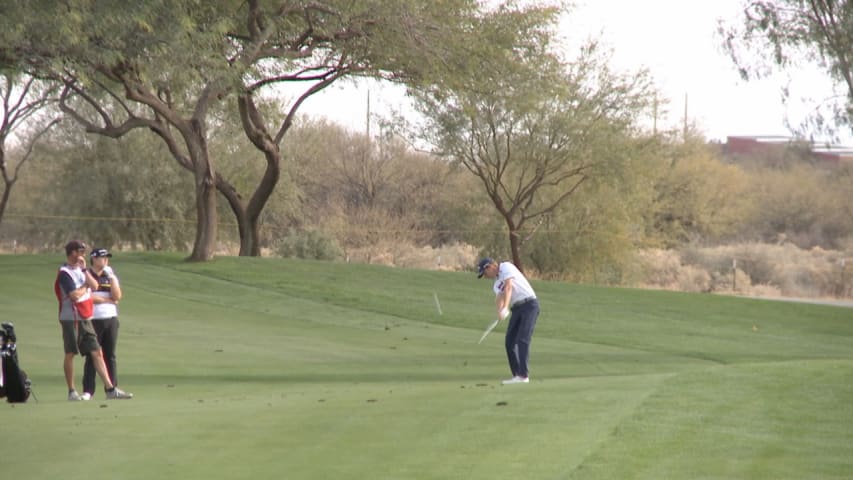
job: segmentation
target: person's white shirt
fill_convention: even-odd
[[[112,301],[112,294],[110,290],[101,290],[99,286],[99,290],[92,292],[93,296],[105,298],[111,301],[96,303],[94,305],[94,319],[107,319],[119,316],[118,315],[118,309],[116,303]],[[102,283],[102,276],[106,276],[109,280],[109,284],[112,285],[113,283],[117,284],[119,280],[110,266],[105,266],[101,274],[102,275],[93,274],[98,281],[100,286]]]
[[[511,294],[509,307],[519,302],[527,299],[536,297],[535,293],[528,281],[515,265],[510,262],[501,262],[498,267],[498,274],[495,280],[493,287],[495,295],[500,295],[503,291],[506,280],[511,278],[513,286]]]

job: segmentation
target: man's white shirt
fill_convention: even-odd
[[[499,296],[503,291],[506,280],[511,278],[513,286],[510,299],[510,306],[531,297],[536,297],[535,293],[528,281],[515,265],[510,262],[503,262],[499,264],[499,270],[493,286],[494,293]]]

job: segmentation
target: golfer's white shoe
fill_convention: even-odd
[[[80,397],[80,399],[84,401],[88,401],[91,400],[92,396],[90,393],[86,392],[84,392]]]
[[[126,392],[115,386],[114,390],[106,392],[106,399],[132,399],[134,394]]]
[[[502,384],[506,385],[513,384],[529,383],[529,378],[527,377],[514,376],[513,378],[506,380],[502,381]]]

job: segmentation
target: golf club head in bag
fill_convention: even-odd
[[[0,361],[0,398],[5,397],[9,403],[21,403],[26,402],[31,393],[31,384],[25,372],[20,369],[18,361],[16,341],[17,340],[13,324],[8,322],[0,324]]]

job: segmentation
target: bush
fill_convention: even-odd
[[[841,249],[853,226],[850,205],[853,200],[853,188],[849,187],[853,169],[848,166],[840,166],[827,171],[803,164],[793,164],[782,168],[769,168],[757,169],[751,173],[753,190],[750,196],[755,206],[751,217],[741,223],[738,237],[771,241],[782,238],[802,248],[820,246],[824,248]]]
[[[672,290],[696,292],[706,292],[711,291],[712,277],[705,269],[683,264],[678,252],[670,250],[649,249],[639,252],[639,258],[645,278],[641,285],[645,287],[660,288]]]
[[[759,289],[757,285],[753,285],[752,280],[749,275],[739,268],[732,273],[731,269],[728,271],[715,271],[711,272],[710,291],[722,293],[736,293],[750,295],[759,295],[758,290],[765,291],[771,290],[778,291],[775,287],[769,287],[766,289]]]
[[[371,248],[347,249],[347,261],[394,266],[406,268],[433,269],[451,271],[462,271],[474,269],[478,258],[478,253],[475,247],[462,243],[454,243],[437,247],[425,246],[418,246],[408,243],[380,242]]]
[[[849,293],[852,274],[841,260],[852,256],[844,251],[829,251],[818,248],[807,250],[798,248],[794,245],[739,244],[726,246],[701,248],[691,247],[682,251],[648,249],[638,253],[638,258],[643,274],[642,287],[658,288],[687,291],[702,291],[759,295],[813,297],[844,296]],[[733,260],[737,260],[737,268],[733,270]]]
[[[342,251],[335,238],[318,231],[304,231],[291,233],[284,237],[279,244],[277,248],[277,252],[280,256],[294,258],[322,260],[336,260],[342,258]]]

